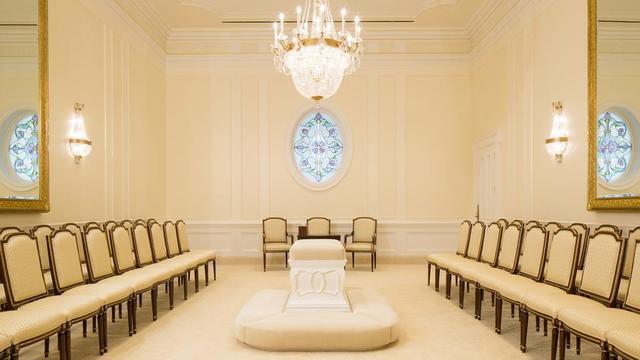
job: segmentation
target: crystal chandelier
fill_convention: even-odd
[[[280,13],[279,22],[273,22],[274,42],[271,47],[274,57],[274,62],[278,70],[287,75],[291,75],[297,91],[305,97],[317,101],[327,98],[335,94],[341,83],[344,76],[353,73],[359,66],[362,49],[361,29],[359,17],[355,17],[354,22],[355,26],[353,34],[346,30],[345,25],[346,10],[342,8],[341,31],[336,31],[328,0],[307,0],[304,9],[298,6],[296,26],[290,39],[284,32],[284,14]]]

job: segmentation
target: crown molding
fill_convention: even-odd
[[[153,29],[162,39],[166,40],[171,30],[171,28],[167,21],[165,20],[155,6],[147,0],[127,0],[132,2],[142,15],[146,18]]]

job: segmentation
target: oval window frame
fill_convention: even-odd
[[[607,182],[601,178],[599,174],[596,174],[598,184],[607,189],[617,191],[621,191],[634,186],[640,179],[640,160],[633,150],[627,168],[619,178],[611,182]],[[606,106],[602,111],[598,111],[597,118],[599,120],[603,114],[607,112],[612,113],[621,118],[627,126],[631,137],[632,146],[638,146],[640,138],[640,124],[634,112],[629,107],[620,105]],[[596,160],[598,157],[598,150],[596,147]]]
[[[342,120],[342,117],[337,116],[335,112],[325,107],[307,109],[293,121],[290,127],[288,140],[286,147],[290,173],[297,183],[308,190],[317,191],[325,191],[332,188],[341,182],[350,167],[352,159],[352,143],[351,130],[348,122]],[[311,181],[301,173],[297,165],[293,148],[298,128],[300,124],[311,116],[315,116],[315,113],[321,113],[333,120],[340,131],[343,143],[343,151],[341,163],[335,174],[328,180],[319,184]]]

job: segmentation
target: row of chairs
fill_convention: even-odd
[[[469,283],[475,287],[475,318],[481,319],[484,294],[490,294],[495,310],[495,332],[501,334],[503,301],[511,304],[511,313],[514,318],[515,307],[519,309],[521,351],[526,352],[529,315],[536,316],[536,330],[540,331],[540,318],[543,322],[546,337],[548,323],[552,323],[551,359],[555,359],[557,351],[563,360],[566,348],[570,345],[570,334],[576,335],[576,352],[580,353],[582,339],[595,343],[600,346],[602,359],[607,359],[611,356],[633,359],[640,359],[640,265],[640,227],[633,229],[625,237],[617,226],[603,225],[592,229],[583,224],[561,225],[557,223],[547,223],[514,221],[510,223],[502,219],[486,226],[481,222],[464,221],[461,225],[457,253],[435,253],[428,257],[428,285],[430,281],[431,267],[435,267],[435,289],[439,291],[440,271],[446,271],[446,297],[450,298],[452,276],[459,285],[459,306],[463,309],[465,293],[469,291]]]
[[[369,253],[371,260],[371,271],[373,272],[377,265],[377,220],[370,217],[358,217],[352,220],[352,231],[348,234],[344,234],[344,241],[345,251],[352,254],[352,266],[355,267],[355,253]],[[266,271],[266,257],[268,253],[284,253],[285,257],[285,268],[287,265],[289,251],[294,241],[294,236],[288,233],[287,219],[279,217],[269,217],[262,220],[263,234],[263,271]],[[330,220],[322,217],[314,217],[307,220],[307,234],[316,237],[330,235]],[[352,242],[347,242],[350,237]]]
[[[71,359],[71,342],[70,329],[74,324],[83,323],[83,336],[87,336],[87,321],[92,318],[94,333],[97,327],[99,351],[101,355],[107,351],[107,310],[111,308],[113,322],[117,306],[122,318],[122,304],[127,303],[129,337],[137,332],[136,308],[142,306],[143,293],[151,293],[152,319],[156,321],[158,312],[158,287],[164,285],[169,297],[169,309],[174,307],[174,281],[183,286],[185,301],[190,274],[194,273],[196,293],[199,281],[198,268],[205,267],[205,284],[208,285],[209,263],[213,265],[214,281],[216,277],[215,252],[207,250],[190,250],[184,221],[160,223],[151,219],[131,221],[80,224],[66,224],[57,229],[47,226],[36,226],[28,232],[15,228],[0,229],[0,271],[6,296],[4,311],[0,312],[0,354],[17,360],[21,347],[45,340],[45,357],[49,352],[49,338],[57,334],[60,359]],[[49,286],[46,273],[51,280]]]

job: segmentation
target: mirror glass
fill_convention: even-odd
[[[596,8],[597,32],[597,96],[595,114],[595,120],[592,124],[595,137],[590,141],[595,141],[592,159],[595,163],[596,195],[597,199],[613,199],[628,200],[640,198],[640,0],[597,0]]]
[[[40,62],[38,0],[0,0],[0,199],[19,199],[38,200],[40,196],[40,168],[41,118]]]

